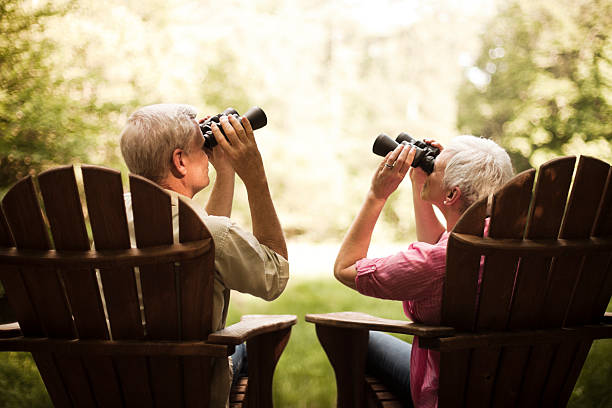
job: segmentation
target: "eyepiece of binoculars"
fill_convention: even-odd
[[[218,144],[212,132],[211,125],[213,122],[217,124],[219,129],[223,135],[227,138],[222,127],[220,125],[220,118],[223,116],[233,116],[237,118],[239,117],[239,113],[233,108],[228,108],[222,112],[212,117],[200,124],[200,129],[202,133],[204,140],[203,148],[211,149]],[[267,117],[264,111],[259,107],[256,106],[249,109],[244,115],[249,121],[253,130],[259,129],[263,127],[267,124]]]
[[[391,151],[395,149],[400,143],[405,143],[414,147],[415,149],[415,154],[411,167],[419,167],[429,174],[433,172],[435,158],[439,155],[440,151],[439,149],[424,142],[413,138],[406,133],[402,132],[394,140],[384,133],[379,135],[375,140],[373,146],[373,153],[378,155],[384,157]]]

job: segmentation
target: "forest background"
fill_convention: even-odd
[[[261,0],[257,1],[121,0],[74,0],[70,1],[0,0],[0,197],[17,179],[59,164],[94,163],[126,170],[118,149],[118,135],[129,114],[142,105],[164,102],[188,103],[197,107],[201,116],[215,114],[231,106],[242,112],[257,104],[268,114],[268,126],[256,132],[276,207],[289,242],[290,259],[297,284],[288,289],[310,294],[305,311],[280,311],[301,314],[317,311],[316,288],[327,288],[334,297],[346,290],[331,280],[332,260],[344,233],[359,208],[379,159],[370,152],[373,140],[380,132],[394,136],[404,130],[419,139],[434,138],[444,143],[462,132],[493,138],[510,152],[517,172],[563,154],[590,155],[612,163],[612,3],[600,0],[514,0],[510,1],[476,0],[383,0],[375,2],[342,0]],[[386,205],[373,237],[373,254],[385,253],[415,240],[410,188],[402,185]],[[609,342],[596,342],[597,364],[585,367],[571,403],[578,407],[611,405],[612,349]],[[40,379],[28,380],[32,366],[22,354],[0,359],[0,389],[15,391],[15,395],[35,395],[28,387],[40,387]],[[331,406],[334,391],[320,390],[310,399],[288,375],[274,398],[283,406]],[[240,224],[250,225],[245,189],[238,186],[233,215]],[[237,294],[234,298],[235,310],[248,313],[263,306]],[[392,306],[366,303],[354,298],[347,305],[384,311]],[[0,406],[11,406],[8,395],[0,392]],[[204,204],[208,192],[201,192],[195,199]],[[394,306],[393,317],[401,318],[401,310]],[[322,310],[338,310],[339,301]],[[301,401],[281,390],[304,397]]]

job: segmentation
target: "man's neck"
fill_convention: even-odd
[[[189,198],[193,198],[194,192],[185,185],[178,179],[172,177],[168,177],[160,182],[160,186],[166,189],[174,191],[179,194],[180,194]]]

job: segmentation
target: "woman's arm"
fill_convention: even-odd
[[[355,289],[355,278],[357,274],[355,263],[359,260],[367,256],[373,230],[383,208],[390,194],[395,191],[407,173],[414,158],[415,150],[406,146],[401,143],[394,151],[390,152],[380,164],[375,173],[368,193],[359,213],[353,222],[343,241],[334,265],[334,275],[343,284]]]

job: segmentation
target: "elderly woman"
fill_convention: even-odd
[[[386,156],[376,171],[364,203],[345,237],[335,262],[334,273],[339,281],[365,295],[384,299],[401,300],[406,314],[412,321],[434,325],[440,324],[443,282],[446,263],[446,249],[449,233],[465,210],[476,201],[491,194],[509,180],[513,174],[511,162],[506,152],[491,140],[469,136],[458,136],[445,148],[432,141],[426,141],[442,150],[435,160],[433,172],[429,175],[419,168],[410,168],[416,153],[414,147],[402,143]],[[385,333],[371,332],[370,337],[366,370],[386,380],[407,406],[426,407],[437,407],[438,395],[439,353],[419,347],[416,337],[413,346]],[[374,226],[388,198],[397,188],[409,171],[412,184],[417,241],[405,250],[384,258],[370,259],[366,258]],[[446,219],[446,228],[438,221],[433,208],[434,204]]]

